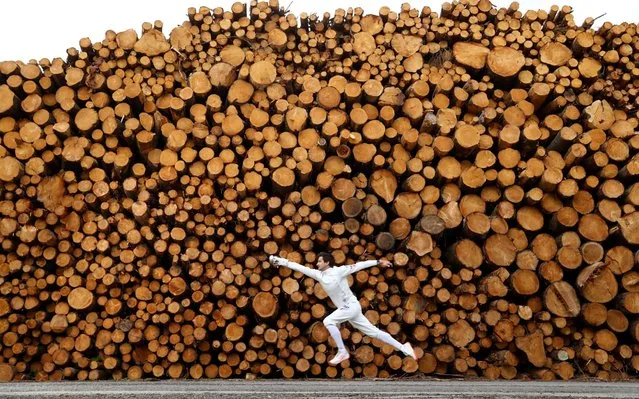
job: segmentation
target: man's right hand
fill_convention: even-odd
[[[282,259],[273,255],[270,255],[269,258],[269,262],[275,266],[278,267],[282,265]]]

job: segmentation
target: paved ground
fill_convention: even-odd
[[[252,381],[233,380],[229,381],[208,380],[202,381],[84,382],[39,383],[33,382],[11,383],[0,383],[0,398],[15,398],[95,399],[120,398],[135,399],[162,398],[181,399],[222,398],[226,399],[253,398],[295,399],[306,398],[417,398],[490,399],[525,398],[544,399],[557,398],[592,399],[596,398],[633,399],[639,398],[639,383],[616,382],[612,383],[588,382],[538,382],[425,380],[414,381],[372,380],[331,380],[285,381],[280,380]]]

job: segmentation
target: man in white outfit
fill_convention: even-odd
[[[323,322],[337,345],[338,351],[335,357],[328,362],[332,365],[336,365],[349,358],[350,356],[344,345],[338,326],[342,323],[347,321],[368,336],[378,339],[392,346],[407,356],[417,359],[414,351],[410,343],[401,344],[389,334],[377,328],[363,315],[360,303],[353,293],[348,285],[347,276],[369,267],[380,265],[388,268],[392,263],[387,260],[372,260],[360,262],[355,264],[338,267],[332,267],[334,260],[332,255],[325,252],[318,253],[317,270],[312,269],[280,257],[270,256],[269,261],[276,266],[284,266],[312,278],[320,283],[337,308],[334,312],[325,318]]]

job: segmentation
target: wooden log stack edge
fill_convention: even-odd
[[[636,376],[639,366],[639,37],[637,23],[575,22],[570,6],[524,11],[516,3],[497,9],[487,0],[445,2],[440,10],[384,7],[372,15],[358,7],[296,17],[272,0],[221,8],[188,8],[188,20],[168,33],[160,21],[142,24],[142,31],[107,32],[101,42],[84,38],[62,58],[0,63],[0,380],[188,378],[340,378],[430,375],[514,379],[568,379],[585,376],[609,380]],[[334,368],[327,361],[334,349],[321,320],[333,310],[324,291],[310,278],[268,265],[269,254],[313,266],[320,251],[331,251],[339,265],[382,256],[394,262],[394,268],[359,271],[350,281],[369,319],[400,340],[412,342],[420,360],[400,357],[392,348],[349,327],[341,329],[352,358]]]

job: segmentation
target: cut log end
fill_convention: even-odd
[[[490,51],[489,49],[478,43],[466,42],[459,42],[454,44],[453,49],[453,56],[458,63],[471,68],[478,70],[482,69],[486,63],[486,59]]]
[[[487,63],[488,67],[492,73],[499,77],[506,78],[516,75],[521,69],[525,63],[525,59],[523,55],[520,51],[507,47],[494,47],[489,53],[487,57]]]
[[[266,292],[259,292],[253,299],[252,307],[255,312],[259,317],[267,319],[272,317],[277,314],[277,301],[275,297],[270,293]]]
[[[94,297],[92,292],[87,289],[83,287],[77,287],[70,292],[68,298],[68,303],[73,309],[82,310],[89,308],[93,303]]]

